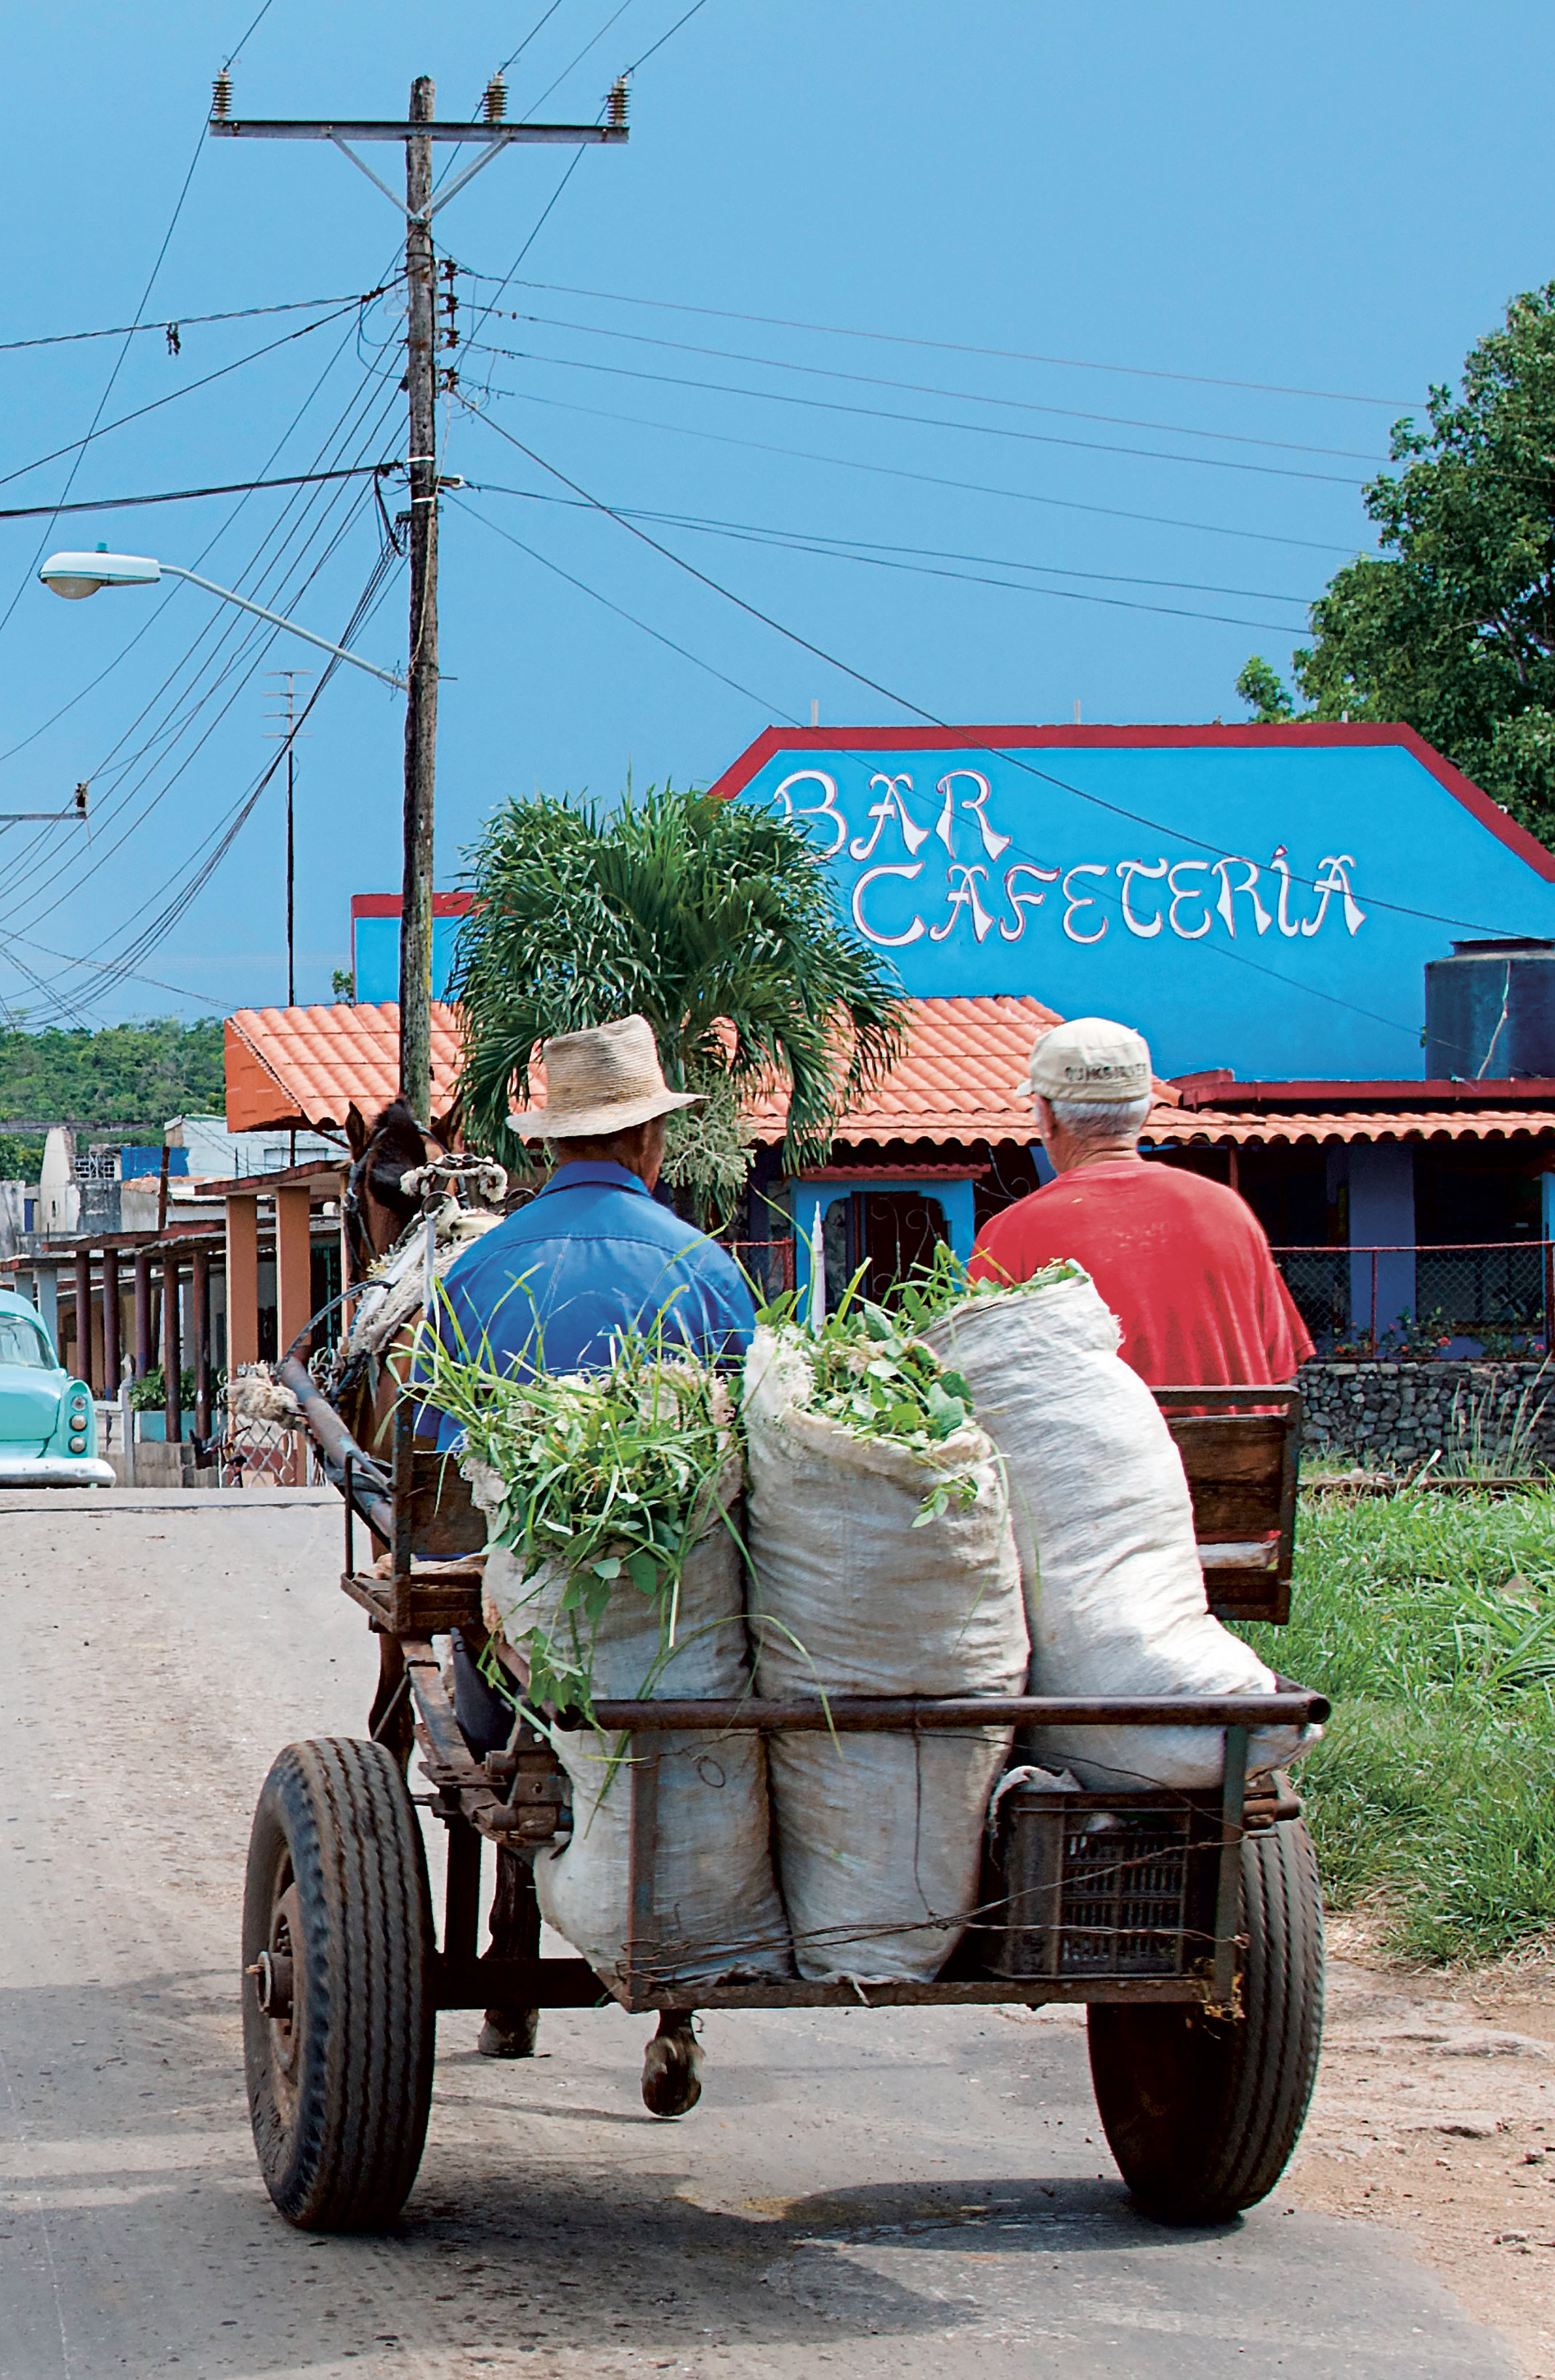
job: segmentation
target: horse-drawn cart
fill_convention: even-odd
[[[581,1957],[543,1955],[531,1863],[569,1824],[565,1774],[543,1732],[518,1719],[504,1747],[477,1759],[459,1727],[431,1640],[459,1631],[473,1650],[485,1645],[478,1553],[485,1533],[451,1463],[413,1441],[409,1403],[399,1405],[388,1475],[363,1451],[297,1362],[280,1371],[346,1508],[344,1591],[363,1608],[380,1646],[381,1676],[366,1738],[294,1743],[274,1763],[255,1815],[244,1916],[244,2019],[249,2104],[263,2177],[281,2213],[305,2228],[372,2229],[393,2221],[412,2188],[427,2129],[438,2011],[483,2009],[521,2053],[541,2010],[609,2005],[659,2015],[642,2086],[654,2114],[685,2114],[700,2095],[694,2009],[1084,2002],[1100,2121],[1126,2183],[1146,2211],[1173,2223],[1221,2219],[1265,2196],[1290,2158],[1313,2086],[1321,2022],[1321,1912],[1313,1853],[1295,1802],[1281,1780],[1247,1783],[1249,1731],[1326,1718],[1322,1698],[1297,1689],[1215,1699],[1062,1700],[1051,1697],[599,1702],[601,1729],[622,1741],[629,1803],[630,1929],[625,1969],[603,1980]],[[1069,1791],[1017,1783],[1000,1793],[978,1903],[956,1949],[932,1982],[791,1981],[677,1989],[664,1985],[655,1891],[660,1758],[670,1732],[947,1730],[999,1725],[1198,1726],[1225,1730],[1224,1771],[1218,1791]],[[1189,1478],[1210,1601],[1226,1618],[1283,1620],[1288,1613],[1301,1405],[1292,1392],[1161,1391]],[[435,1928],[418,1803],[447,1828],[446,1895],[441,1939]],[[492,1949],[479,1949],[482,1837],[496,1847]],[[358,1521],[388,1551],[365,1571],[356,1562]],[[406,1773],[418,1747],[429,1791],[413,1795]]]

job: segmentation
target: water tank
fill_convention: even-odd
[[[1530,939],[1454,941],[1452,955],[1426,965],[1426,1076],[1435,1080],[1507,1080],[1524,1077],[1555,1077],[1555,941]]]

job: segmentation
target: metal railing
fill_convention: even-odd
[[[1540,1239],[1473,1243],[1275,1247],[1272,1252],[1299,1312],[1321,1351],[1342,1348],[1359,1354],[1419,1359],[1440,1354],[1455,1339],[1477,1340],[1488,1353],[1537,1354],[1549,1351],[1555,1313],[1555,1242]]]

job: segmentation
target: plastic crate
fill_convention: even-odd
[[[984,1937],[986,1964],[990,1973],[1011,1977],[1180,1976],[1211,1958],[1221,1821],[1216,1799],[1184,1794],[1063,1791],[1019,1786],[1002,1798],[991,1897]]]

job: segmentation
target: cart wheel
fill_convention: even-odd
[[[1124,2178],[1139,2207],[1160,2221],[1182,2225],[1221,2221],[1261,2200],[1275,2186],[1296,2144],[1315,2080],[1321,2033],[1323,1987],[1322,1907],[1314,1853],[1304,1824],[1297,1819],[1244,1838],[1241,1929],[1247,1938],[1240,1974],[1242,2014],[1225,2019],[1191,2007],[1092,2004],[1087,2012],[1091,2073],[1101,2123]]]
[[[243,1922],[245,2062],[252,2128],[265,2185],[281,2214],[300,2228],[324,2231],[372,2230],[392,2223],[410,2192],[422,2153],[431,2099],[435,2018],[431,1989],[431,1916],[422,1840],[407,1790],[393,1755],[376,1742],[327,1738],[291,1745],[276,1758],[261,1793],[250,1839]]]
[[[695,2036],[693,2015],[683,2012],[662,2013],[658,2029],[645,2054],[641,2090],[645,2106],[656,2117],[672,2118],[688,2114],[700,2099],[703,2053]]]

